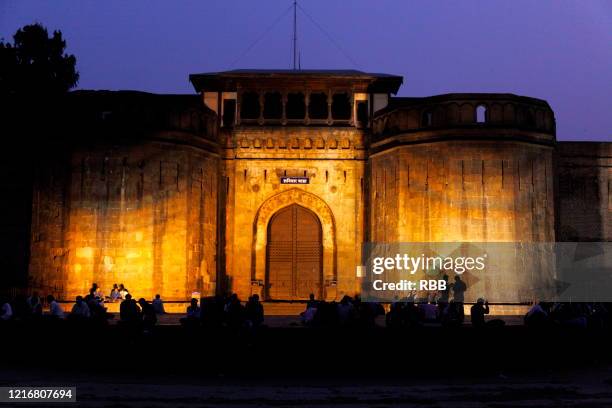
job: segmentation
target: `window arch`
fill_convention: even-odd
[[[486,123],[487,121],[487,107],[484,105],[478,105],[476,108],[476,123]]]
[[[421,123],[423,127],[429,127],[433,125],[433,112],[430,110],[425,110],[422,115],[422,119]]]

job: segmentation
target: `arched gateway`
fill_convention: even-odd
[[[252,279],[264,283],[263,295],[266,299],[281,300],[307,299],[310,293],[314,293],[318,298],[326,296],[326,284],[336,281],[336,257],[335,224],[331,210],[325,202],[315,195],[297,188],[284,191],[267,199],[258,210],[254,223],[254,237],[252,259]]]
[[[266,298],[274,300],[281,299],[285,300],[302,299],[307,299],[310,293],[314,293],[318,299],[322,294],[322,228],[317,216],[311,211],[297,204],[293,204],[278,211],[272,218],[268,225],[266,257]]]

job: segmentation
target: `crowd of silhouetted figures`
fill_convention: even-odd
[[[77,296],[69,311],[64,311],[62,305],[51,295],[42,298],[35,292],[28,296],[17,296],[12,299],[0,298],[0,325],[12,322],[47,322],[64,321],[79,324],[108,324],[109,320],[118,319],[118,325],[147,333],[157,325],[159,316],[165,314],[164,303],[159,294],[149,301],[141,297],[137,302],[123,285],[115,285],[110,296],[103,296],[95,283],[86,296]],[[448,299],[444,297],[436,299],[417,299],[412,296],[401,299],[396,298],[389,306],[387,312],[382,304],[374,302],[363,302],[359,296],[352,297],[344,296],[340,302],[318,300],[311,294],[300,317],[300,324],[307,327],[336,327],[373,328],[384,321],[387,328],[402,329],[426,326],[460,327],[466,323],[463,302]],[[202,328],[211,329],[256,329],[265,326],[264,306],[256,294],[243,303],[236,294],[192,299],[179,323],[186,329]],[[569,327],[606,329],[612,327],[612,304],[598,303],[551,303],[542,302],[533,304],[524,318],[524,326],[535,328]],[[473,327],[481,328],[505,326],[504,320],[486,317],[489,313],[489,304],[483,299],[479,299],[470,309],[469,321]],[[106,302],[120,302],[119,317],[107,312]]]

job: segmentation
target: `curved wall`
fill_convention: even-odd
[[[530,105],[527,98],[480,94],[469,98],[465,95],[427,98],[421,102],[411,100],[405,107],[393,107],[379,113],[373,124],[375,132],[368,164],[370,191],[369,242],[551,242],[555,241],[554,226],[553,166],[554,122],[551,109],[537,100]],[[512,280],[513,270],[518,265],[508,265],[506,281],[503,287],[494,282],[481,281],[478,287],[466,294],[467,299],[485,296],[493,299],[504,291],[504,300],[521,301],[525,282]],[[496,106],[512,106],[511,111],[532,110],[541,120],[527,126],[519,114],[502,121],[503,113],[492,113]],[[488,114],[484,123],[476,123],[474,108],[479,105],[486,105]],[[432,123],[419,123],[413,118],[422,117],[428,112],[434,112]],[[458,124],[453,112],[467,111]]]

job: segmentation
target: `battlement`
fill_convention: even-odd
[[[372,142],[410,143],[452,138],[501,139],[520,139],[540,143],[549,144],[555,142],[555,122],[554,113],[546,101],[512,94],[498,94],[469,93],[465,94],[447,94],[421,98],[391,98],[389,106],[375,113],[372,123]]]

